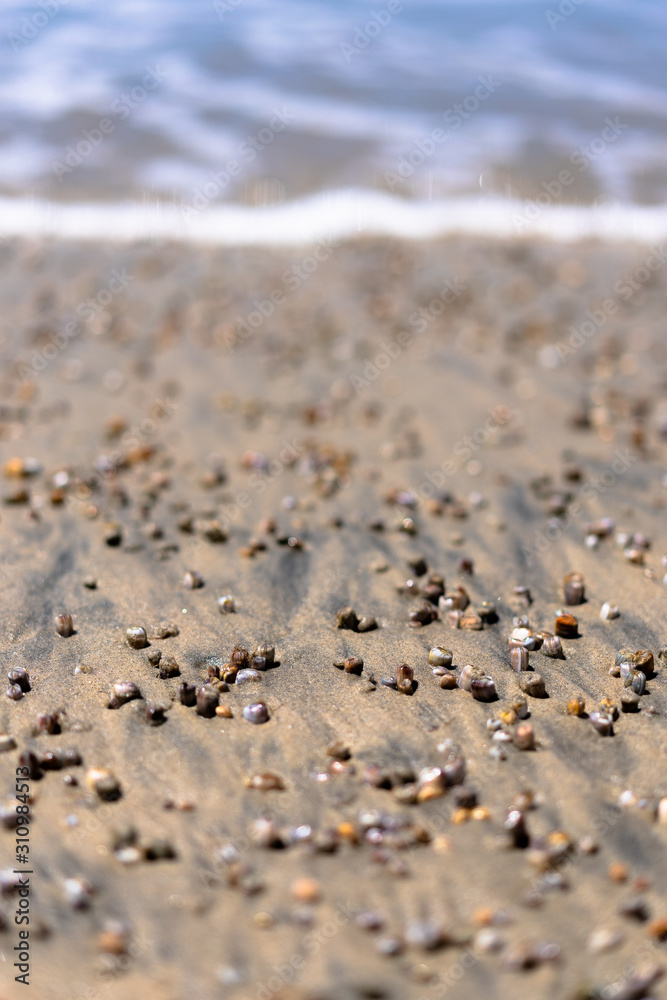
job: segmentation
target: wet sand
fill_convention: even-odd
[[[4,672],[26,667],[32,688],[17,702],[1,694],[0,729],[17,743],[0,756],[5,827],[0,829],[1,869],[14,869],[16,832],[9,816],[19,755],[78,750],[83,764],[45,771],[31,781],[31,992],[12,981],[16,896],[4,878],[0,997],[325,1000],[633,996],[664,996],[665,985],[633,987],[634,974],[667,963],[658,920],[666,918],[667,754],[665,665],[657,656],[665,641],[666,366],[664,269],[650,247],[488,242],[461,238],[432,243],[358,242],[285,251],[5,242],[0,248],[0,457],[6,473],[0,481],[0,644]],[[504,716],[502,743],[487,725],[521,693],[507,650],[514,616],[552,632],[566,572],[584,574],[586,602],[566,609],[579,620],[579,637],[562,640],[565,660],[529,653],[549,697],[527,699],[537,749],[523,752],[514,744],[518,723]],[[251,652],[262,643],[274,644],[279,665],[219,695],[234,717],[205,718],[179,702],[179,684],[203,685],[239,644]],[[591,713],[606,696],[620,709],[624,680],[609,675],[618,649],[651,649],[656,663],[635,713],[620,713],[611,736],[600,736],[589,719],[565,714],[568,700],[580,694]],[[477,631],[454,627],[448,611],[421,628],[408,623],[431,573],[443,576],[447,595],[463,585],[474,608],[491,601],[499,620]],[[442,690],[427,653],[439,643],[453,651],[454,674],[470,662],[494,678],[499,700],[482,704],[462,689]],[[450,739],[466,762],[465,785],[411,804],[411,778],[446,761]],[[109,768],[121,784],[121,798],[103,802],[85,780],[92,768]],[[176,625],[179,634],[130,649],[126,628]],[[336,614],[347,605],[378,622],[368,633],[336,628]],[[514,847],[504,821],[520,795],[529,846]],[[382,684],[403,662],[413,667],[417,687],[409,697]],[[107,707],[114,681],[134,681],[143,695],[114,711]],[[156,649],[179,663],[180,675],[162,680],[147,655]],[[245,721],[242,708],[262,699],[271,718],[260,726]],[[246,780],[269,771],[283,780],[283,790],[248,788]],[[37,716],[57,712],[61,733],[37,732]],[[350,655],[364,658],[360,677],[332,665]],[[58,636],[53,616],[71,613],[76,634]],[[164,725],[146,724],[147,703],[166,708]],[[336,762],[326,749],[338,741],[350,748],[349,760]],[[606,951],[591,950],[590,935],[609,929]],[[603,622],[599,608],[608,600],[621,617]],[[217,598],[230,594],[237,610],[222,615]],[[188,590],[185,573],[200,573],[204,586]]]

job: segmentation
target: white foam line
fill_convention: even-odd
[[[667,239],[667,206],[545,206],[531,221],[527,203],[488,197],[473,197],[436,201],[411,201],[372,191],[342,190],[320,194],[278,206],[252,207],[229,204],[211,205],[187,215],[180,206],[166,202],[99,204],[46,202],[30,198],[0,198],[0,237],[51,237],[100,241],[174,240],[219,245],[295,245],[367,235],[423,239],[459,233],[501,238],[540,237],[566,242],[590,239],[653,244]]]

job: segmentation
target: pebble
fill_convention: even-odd
[[[435,646],[429,651],[428,661],[431,666],[447,668],[451,667],[453,660],[453,655],[452,651],[442,646]]]
[[[222,614],[228,614],[235,613],[236,609],[235,605],[235,601],[232,595],[225,595],[218,598],[218,605],[219,609]]]
[[[574,638],[578,636],[578,620],[573,616],[568,613],[557,616],[555,623],[555,631],[556,635],[562,638]]]
[[[5,734],[1,734],[0,737],[0,753],[7,752],[16,749],[17,745],[15,738],[13,736]]]
[[[75,632],[72,617],[69,613],[62,613],[55,616],[55,627],[58,634],[63,637],[71,637]]]
[[[138,626],[127,628],[126,633],[126,639],[129,646],[134,649],[144,649],[148,644],[147,634],[145,628]]]
[[[183,585],[188,589],[194,590],[202,588],[204,585],[204,580],[201,574],[198,571],[190,570],[185,573],[183,580]]]
[[[120,782],[110,770],[105,768],[91,768],[86,773],[86,781],[90,789],[96,793],[98,797],[106,801],[114,801],[120,798],[122,794]]]
[[[257,702],[244,707],[243,711],[243,715],[246,720],[255,724],[262,724],[268,722],[270,717],[267,706],[262,702]]]
[[[207,718],[211,718],[215,717],[215,711],[219,702],[219,696],[217,690],[210,686],[201,686],[196,693],[196,710],[198,715]]]
[[[600,618],[603,620],[613,620],[620,617],[620,611],[618,607],[610,604],[609,602],[604,602],[600,611]]]
[[[518,676],[519,685],[523,693],[536,698],[545,698],[547,693],[544,679],[539,673],[523,673]]]
[[[589,937],[587,947],[588,951],[594,954],[598,954],[617,949],[622,945],[625,939],[625,934],[621,929],[599,928],[592,933]]]

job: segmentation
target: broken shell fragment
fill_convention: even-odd
[[[483,702],[488,702],[496,700],[497,694],[495,683],[491,677],[486,675],[479,678],[472,679],[471,684],[470,691],[474,699]]]
[[[578,620],[573,616],[569,614],[562,614],[557,617],[555,623],[555,631],[557,635],[563,638],[576,638],[578,635]]]

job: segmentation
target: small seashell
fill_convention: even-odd
[[[24,695],[22,688],[17,684],[11,684],[6,690],[6,696],[11,700],[17,701],[22,699]]]
[[[145,710],[145,719],[148,724],[154,726],[158,726],[164,724],[167,720],[165,707],[161,705],[151,702],[147,702]]]
[[[476,612],[485,624],[495,624],[498,620],[498,616],[496,607],[492,602],[484,601],[477,607]]]
[[[181,704],[187,707],[193,707],[197,702],[197,693],[195,685],[185,682],[179,685],[178,692],[179,700]]]
[[[244,779],[244,785],[248,788],[263,791],[280,790],[284,790],[285,786],[283,779],[278,775],[271,772],[265,772],[260,774],[256,774],[248,778]]]
[[[564,638],[574,638],[578,636],[578,622],[576,618],[569,614],[562,614],[557,617],[555,623],[555,634]]]
[[[359,620],[357,626],[357,631],[360,633],[368,632],[377,629],[378,626],[375,618],[371,616],[362,616]]]
[[[542,653],[548,657],[552,658],[565,659],[565,654],[564,654],[560,638],[554,635],[552,635],[544,638],[542,646]]]
[[[12,735],[2,734],[0,737],[0,753],[8,752],[16,749],[17,744],[15,739]]]
[[[23,667],[18,667],[8,671],[7,676],[10,684],[19,686],[23,692],[28,693],[31,689],[31,687],[28,673]]]
[[[523,646],[519,646],[510,649],[510,665],[515,672],[520,673],[529,670],[529,653]]]
[[[137,699],[142,697],[139,687],[133,681],[120,681],[112,684],[110,697],[108,705],[109,709],[117,709],[132,700]]]
[[[484,676],[482,671],[478,668],[470,664],[466,664],[460,671],[457,683],[460,688],[465,691],[470,692],[473,679],[477,679]]]
[[[535,748],[535,737],[533,727],[528,723],[522,723],[516,727],[514,738],[514,744],[521,750],[531,750]]]
[[[358,626],[358,618],[355,611],[352,607],[344,607],[338,611],[336,616],[337,624],[337,628],[342,629],[346,629],[356,631]]]
[[[241,685],[252,682],[257,683],[261,683],[261,675],[257,670],[249,668],[245,668],[238,671],[236,675],[235,682],[236,685]]]
[[[204,587],[204,581],[202,575],[198,571],[192,570],[188,570],[185,574],[183,580],[183,585],[188,589],[198,589]]]
[[[523,849],[527,848],[530,842],[524,815],[522,811],[514,808],[509,811],[504,826],[510,837],[510,843],[514,848]]]
[[[585,600],[585,590],[583,576],[579,573],[573,572],[566,575],[563,586],[565,603],[570,606],[583,604]]]
[[[352,656],[344,659],[343,662],[343,668],[346,672],[358,675],[362,673],[364,662],[362,658],[357,656]]]
[[[409,695],[413,693],[414,687],[414,672],[412,668],[406,664],[403,664],[397,668],[396,675],[396,687],[399,692]]]
[[[497,700],[497,693],[494,681],[490,676],[483,676],[471,680],[470,692],[475,700],[486,702]]]
[[[250,654],[246,648],[236,645],[231,653],[230,664],[232,668],[237,670],[248,666],[250,661]]]
[[[633,713],[639,711],[640,697],[632,688],[623,691],[621,695],[621,711],[624,713]]]
[[[585,700],[580,696],[573,696],[568,701],[566,710],[568,715],[577,716],[582,717],[585,712]]]
[[[165,679],[180,676],[180,668],[178,663],[173,656],[169,656],[161,660],[159,667],[159,679]]]
[[[471,613],[462,615],[458,626],[462,629],[480,631],[478,630],[483,630],[484,624],[482,618],[477,614],[469,614]]]
[[[634,546],[629,546],[624,549],[623,555],[628,562],[635,565],[643,565],[644,561],[644,551],[641,549]]]
[[[645,688],[646,678],[643,672],[638,670],[634,670],[624,679],[624,687],[629,687],[639,696],[643,695]]]
[[[92,885],[85,878],[69,878],[64,880],[63,885],[64,893],[66,901],[72,908],[81,910],[89,907],[94,893]]]
[[[270,717],[267,706],[262,702],[255,702],[243,708],[243,715],[246,720],[255,724],[262,724],[268,722]]]
[[[265,664],[264,668],[254,664],[255,669],[267,669],[275,664],[275,647],[269,644],[265,643],[262,644],[255,650],[254,657],[263,658]]]
[[[410,611],[408,616],[409,620],[409,624],[413,627],[418,627],[428,625],[437,618],[437,613],[431,604],[425,603]]]
[[[439,767],[424,768],[420,773],[417,784],[417,802],[424,802],[444,795],[447,786],[443,770]]]
[[[120,798],[122,794],[120,783],[113,773],[109,769],[103,768],[90,768],[86,774],[86,781],[90,789],[96,793],[98,797],[106,801],[114,801]]]
[[[236,611],[234,599],[232,595],[224,595],[218,598],[218,608],[222,614],[230,614]]]
[[[519,674],[518,678],[520,688],[524,693],[533,697],[542,698],[546,696],[546,689],[544,680],[540,674],[536,673],[527,673]]]
[[[453,659],[453,655],[452,651],[442,646],[435,646],[429,651],[428,661],[431,666],[434,666],[447,668],[451,667]]]
[[[145,628],[138,626],[134,627],[131,627],[126,630],[126,639],[129,646],[134,649],[140,649],[144,648],[148,645],[147,634]]]
[[[162,656],[161,650],[157,649],[151,649],[147,655],[147,660],[150,665],[154,667],[158,667],[160,663]]]
[[[209,686],[201,686],[196,693],[196,706],[197,714],[206,718],[213,718],[215,715],[215,710],[219,702],[219,696],[217,690]]]
[[[56,615],[54,620],[57,633],[63,637],[71,637],[74,633],[74,629],[72,617],[69,613],[63,613]]]
[[[636,668],[644,673],[646,677],[652,676],[654,672],[654,660],[653,653],[649,650],[639,650],[634,655],[634,664]]]
[[[514,712],[519,719],[524,719],[528,717],[529,711],[527,700],[521,696],[516,696],[510,704],[510,710]]]
[[[610,604],[609,602],[605,602],[602,606],[600,612],[600,618],[605,621],[617,619],[620,615],[620,611],[618,607]]]
[[[455,676],[453,673],[447,672],[441,676],[439,681],[439,685],[442,689],[449,690],[454,689],[457,685],[457,681]]]
[[[590,722],[598,733],[602,736],[608,736],[613,735],[613,719],[610,713],[598,711],[592,711],[589,716]]]
[[[434,918],[428,919],[417,919],[411,920],[407,923],[404,936],[407,944],[425,951],[434,951],[447,941],[442,925]]]

